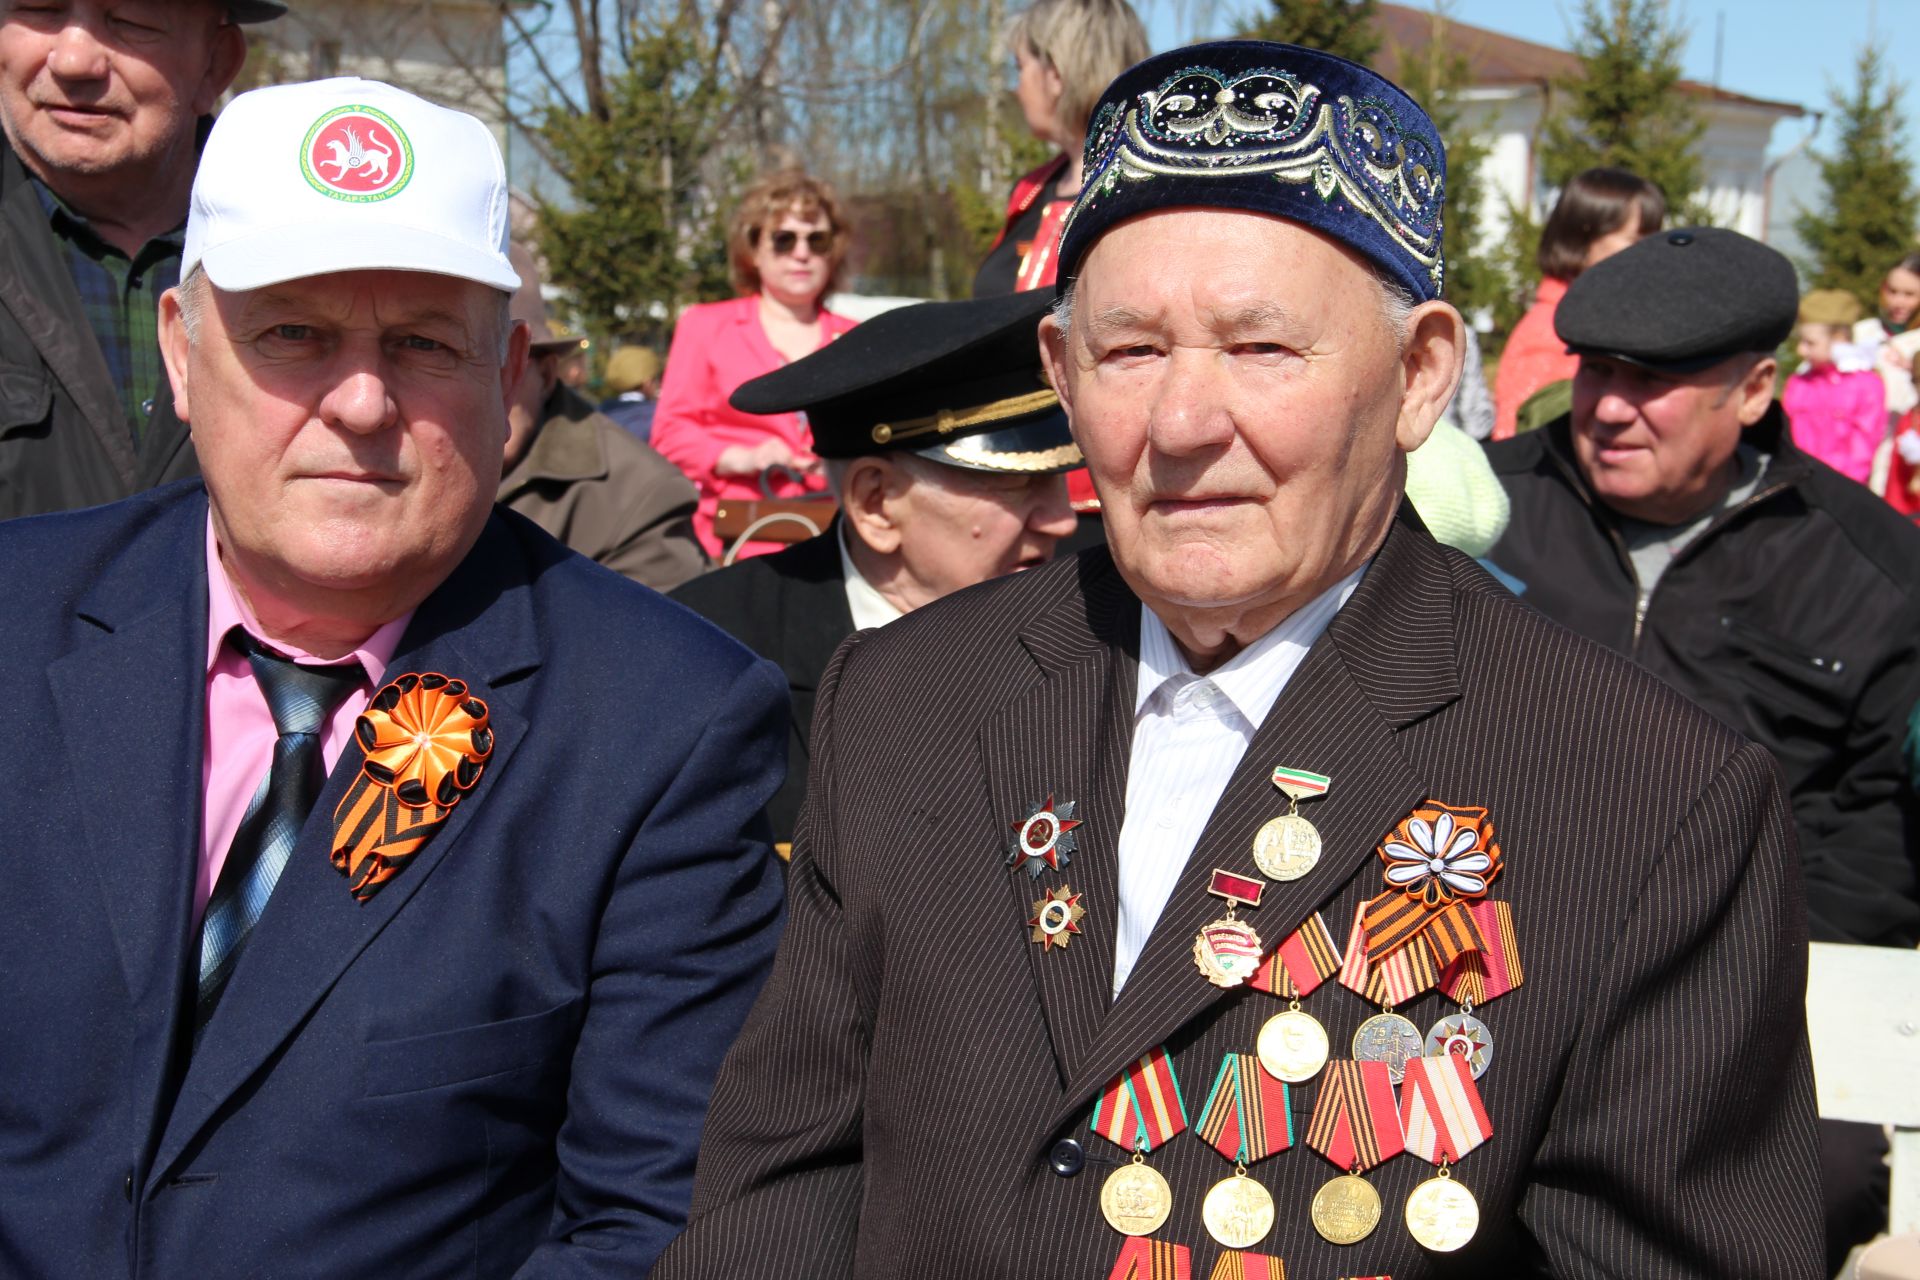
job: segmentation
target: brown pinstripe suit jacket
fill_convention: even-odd
[[[1806,929],[1784,793],[1774,763],[1653,678],[1538,616],[1405,517],[1271,711],[1226,789],[1123,992],[1110,1001],[1117,874],[1137,664],[1138,604],[1103,550],[967,592],[843,645],[819,695],[809,796],[791,873],[791,918],[772,977],[720,1077],[702,1148],[692,1221],[655,1276],[1105,1277],[1123,1242],[1100,1218],[1098,1189],[1120,1154],[1086,1128],[1097,1090],[1143,1051],[1170,1045],[1189,1113],[1197,1113],[1224,1053],[1251,1051],[1274,997],[1206,984],[1189,954],[1196,928],[1222,913],[1205,888],[1214,867],[1254,874],[1252,835],[1282,804],[1266,776],[1280,762],[1332,775],[1332,790],[1307,810],[1326,840],[1321,865],[1246,912],[1270,946],[1319,908],[1344,946],[1356,904],[1382,884],[1375,844],[1422,797],[1489,807],[1508,861],[1493,896],[1512,902],[1527,976],[1524,986],[1478,1010],[1496,1035],[1496,1059],[1480,1084],[1495,1134],[1455,1170],[1483,1210],[1478,1238],[1453,1256],[1425,1253],[1406,1232],[1401,1206],[1433,1168],[1405,1154],[1370,1174],[1386,1208],[1373,1236],[1346,1249],[1324,1242],[1309,1225],[1311,1197],[1336,1171],[1302,1139],[1315,1085],[1295,1089],[1295,1146],[1250,1169],[1273,1192],[1279,1219],[1259,1251],[1283,1258],[1289,1277],[1816,1277],[1820,1272],[1813,1099],[1802,1011]],[[1176,1208],[1158,1237],[1193,1245],[1195,1280],[1209,1276],[1219,1253],[1200,1223],[1201,1198],[1231,1167],[1189,1130],[1150,1158],[1172,1183]],[[1078,801],[1085,821],[1071,866],[1036,881],[1004,865],[1011,824],[1047,794]],[[1029,942],[1026,922],[1041,888],[1065,881],[1088,896],[1083,936],[1049,954]],[[1373,1008],[1331,981],[1304,1002],[1340,1047]],[[1074,1177],[1054,1172],[1049,1153],[1065,1137],[1084,1144],[1087,1166]],[[1422,1028],[1455,1009],[1431,992],[1402,1009]]]

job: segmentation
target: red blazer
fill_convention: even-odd
[[[713,469],[720,452],[733,445],[756,445],[770,435],[783,439],[798,453],[811,452],[812,438],[803,414],[755,415],[733,410],[727,399],[740,385],[788,363],[771,345],[758,318],[758,295],[689,307],[680,318],[669,350],[651,436],[652,445],[692,479],[700,493],[693,528],[710,555],[718,558],[725,551],[713,529],[714,512],[720,501],[763,497],[756,477],[717,477]],[[823,345],[851,329],[856,321],[822,310]],[[825,487],[822,479],[801,484],[783,481],[775,486],[775,497],[796,497]],[[755,555],[780,549],[781,543],[747,543],[740,554]]]

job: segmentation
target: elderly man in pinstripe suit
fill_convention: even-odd
[[[1042,350],[1104,503],[1110,548],[953,596],[842,647],[822,684],[790,889],[791,922],[766,989],[720,1076],[703,1144],[692,1223],[656,1276],[1063,1277],[1813,1277],[1820,1272],[1812,1092],[1803,1016],[1805,918],[1783,790],[1774,762],[1659,683],[1525,609],[1466,558],[1437,546],[1401,501],[1405,461],[1445,406],[1461,366],[1462,321],[1439,297],[1444,161],[1428,120],[1399,90],[1352,64],[1291,46],[1225,42],[1149,59],[1110,86],[1089,133],[1086,188],[1062,238],[1060,306],[1041,326]]]

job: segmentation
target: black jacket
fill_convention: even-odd
[[[774,554],[751,558],[686,582],[669,595],[713,622],[755,653],[780,665],[788,682],[792,713],[786,781],[767,807],[776,842],[792,842],[806,788],[809,738],[818,683],[837,647],[854,629],[846,593],[836,523],[819,535]]]
[[[197,474],[198,468],[187,430],[174,414],[171,395],[163,391],[136,453],[121,399],[43,209],[16,154],[0,142],[0,519],[108,503],[166,482]]]
[[[1726,723],[1772,750],[1788,779],[1801,848],[1813,939],[1909,946],[1920,940],[1920,906],[1913,846],[1915,808],[1900,754],[1906,720],[1920,696],[1920,533],[1866,489],[1796,449],[1777,402],[1747,438],[1773,457],[1752,497],[1715,520],[1674,558],[1637,619],[1638,579],[1609,512],[1590,493],[1573,453],[1569,418],[1489,448],[1488,455],[1512,502],[1511,524],[1489,559],[1524,583],[1523,599],[1575,631],[1638,660]]]

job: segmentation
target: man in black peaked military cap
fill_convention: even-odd
[[[933,1280],[1263,1280],[1352,1276],[1812,1280],[1819,1267],[1813,1097],[1804,1026],[1805,925],[1784,791],[1768,756],[1627,661],[1568,635],[1431,536],[1404,502],[1405,457],[1426,439],[1460,376],[1464,322],[1441,296],[1445,158],[1430,119],[1401,90],[1353,63],[1285,44],[1222,41],[1150,57],[1108,87],[1089,127],[1085,185],[1062,231],[1057,310],[1040,324],[1043,357],[1101,498],[1108,545],[938,601],[840,646],[815,701],[808,790],[789,873],[789,926],[761,997],[721,1071],[703,1134],[692,1218],[654,1280],[765,1275]]]
[[[793,705],[788,778],[768,808],[777,841],[791,841],[804,792],[814,693],[837,645],[856,629],[877,627],[961,588],[1047,562],[1076,524],[1062,475],[1081,461],[1057,398],[1042,376],[1036,329],[1051,296],[1027,293],[983,300],[921,304],[884,313],[813,354],[741,386],[732,398],[736,408],[755,413],[805,411],[842,512],[824,533],[774,555],[754,558],[681,585],[672,595],[786,671]]]
[[[1797,449],[1776,392],[1778,348],[1794,327],[1798,301],[1795,272],[1781,253],[1730,230],[1687,228],[1654,235],[1581,275],[1560,305],[1555,328],[1580,362],[1569,416],[1488,452],[1513,502],[1511,524],[1490,558],[1525,583],[1524,598],[1563,624],[1640,662],[1747,737],[1770,748],[1784,770],[1794,810],[1812,939],[1909,947],[1920,941],[1920,895],[1913,858],[1915,814],[1900,751],[1905,721],[1920,694],[1920,534],[1866,488]],[[1830,1223],[1831,1271],[1885,1210],[1884,1168],[1879,1190],[1856,1193],[1867,1219],[1856,1227]],[[1880,1166],[1870,1155],[1850,1162],[1858,1177]]]

